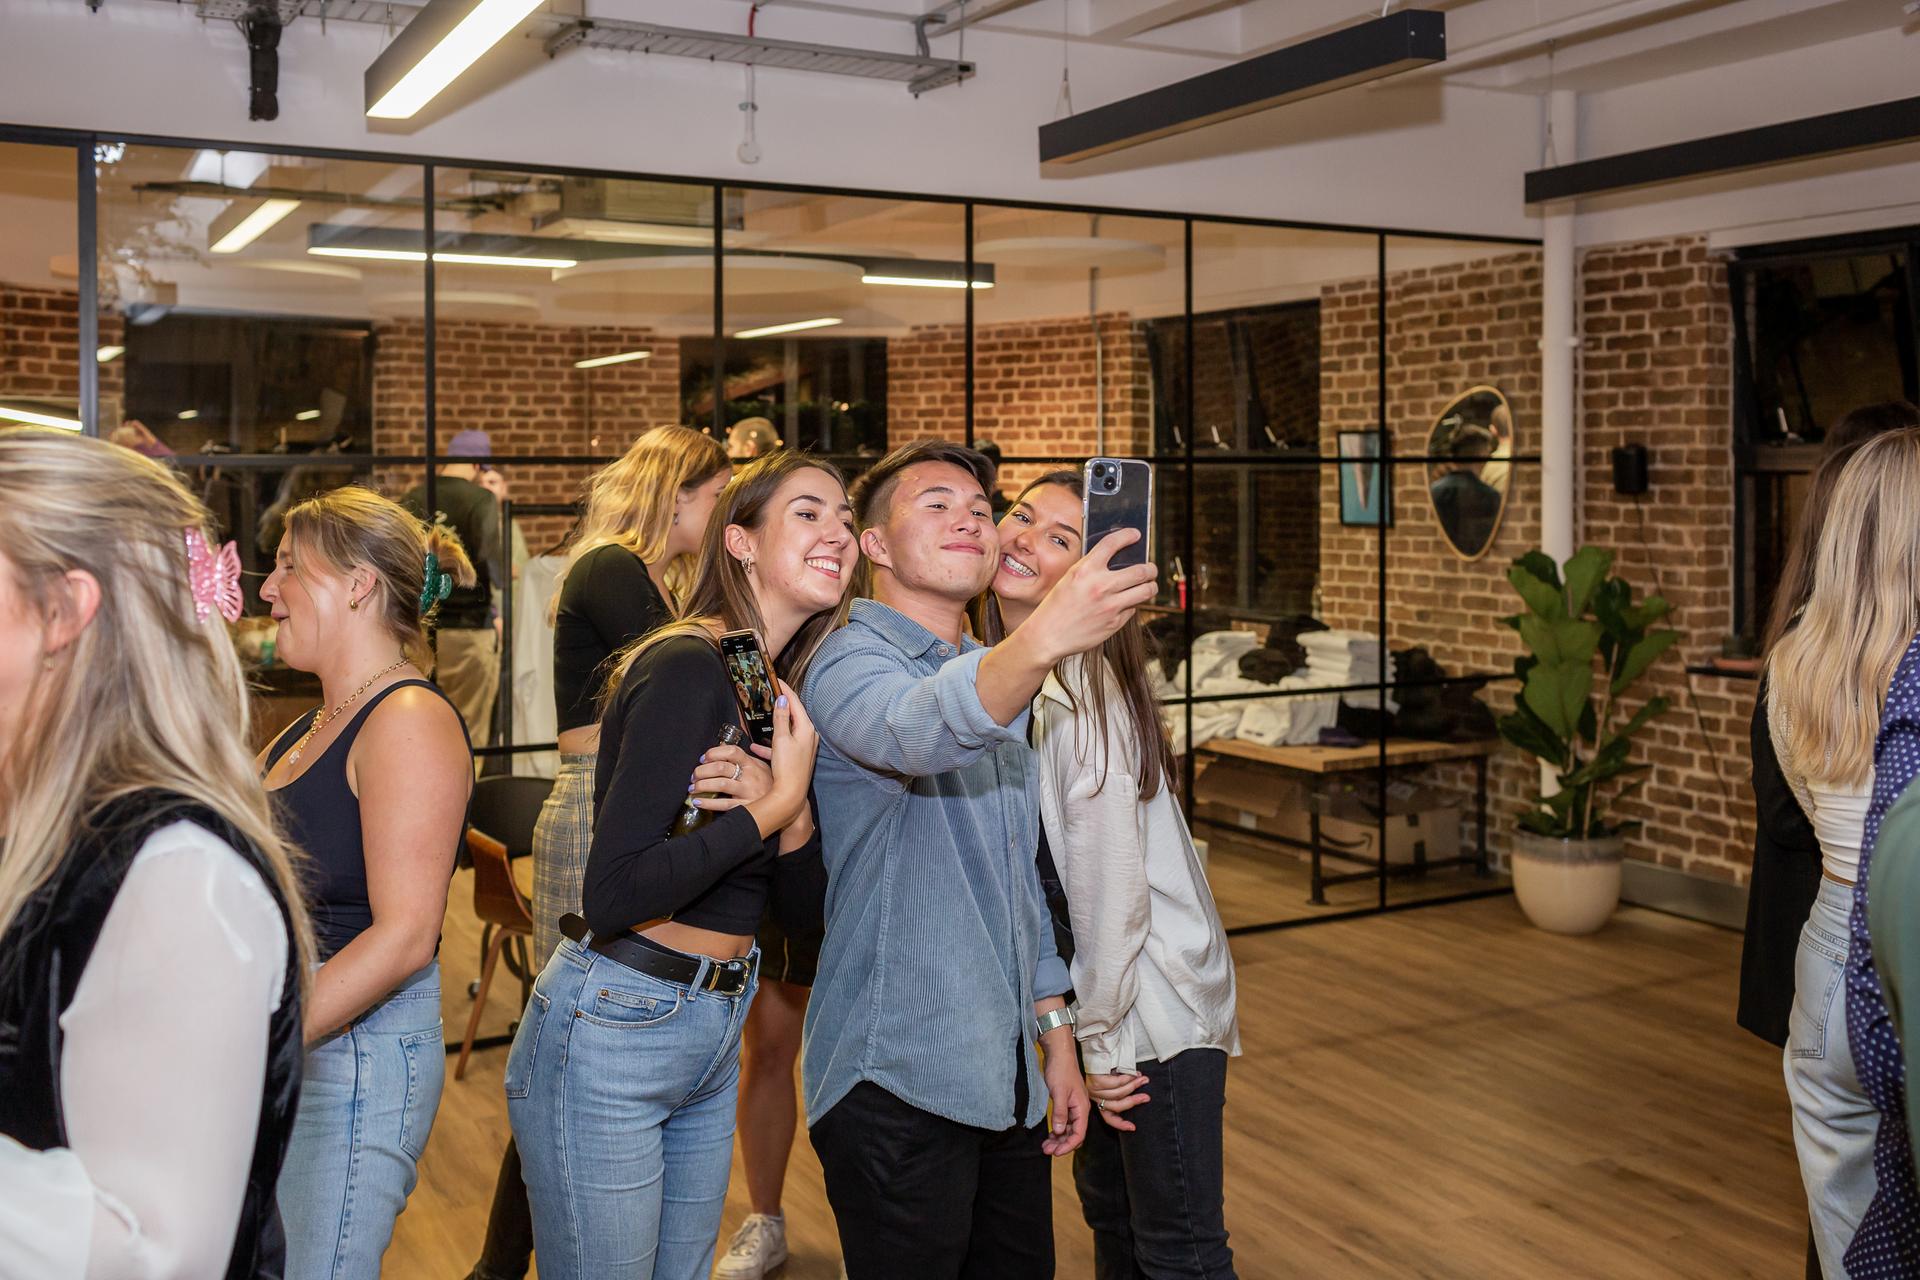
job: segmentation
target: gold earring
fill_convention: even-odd
[[[350,611],[357,611],[360,602],[359,599],[351,599],[349,605]]]
[[[754,559],[750,554],[742,559],[741,563],[745,572],[752,574],[754,567]]]

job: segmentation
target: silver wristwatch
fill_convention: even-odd
[[[1036,1040],[1042,1039],[1049,1032],[1062,1026],[1073,1027],[1077,1021],[1074,1011],[1070,1006],[1056,1009],[1038,1017],[1035,1022],[1036,1032]]]

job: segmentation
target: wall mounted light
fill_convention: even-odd
[[[297,421],[309,421],[317,419],[321,416],[321,410],[317,409],[310,409],[297,412],[294,416]]]
[[[121,345],[103,345],[98,348],[96,355],[97,363],[102,364],[109,363],[124,353],[125,348]]]
[[[541,0],[429,0],[370,65],[364,76],[366,116],[380,119],[409,119],[538,8]]]
[[[825,317],[736,331],[731,337],[738,339],[750,339],[836,326],[843,323],[842,318]]]
[[[636,350],[575,361],[573,366],[577,369],[590,369],[647,359],[652,355],[651,350]]]
[[[200,412],[196,409],[182,410],[176,415],[177,419],[183,421],[190,421],[198,418]]]
[[[299,207],[299,200],[275,197],[263,200],[242,214],[238,201],[209,225],[210,251],[216,254],[233,254],[242,251]]]

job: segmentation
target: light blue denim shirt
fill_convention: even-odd
[[[815,1123],[863,1079],[924,1111],[975,1127],[1000,1130],[1014,1125],[1016,1060],[1026,1073],[1028,1100],[1022,1126],[1040,1124],[1049,1101],[1034,1049],[1033,1001],[1069,990],[1068,970],[1057,954],[1035,864],[1038,835],[1037,769],[1026,740],[1027,712],[1009,726],[997,725],[980,703],[974,680],[986,648],[968,640],[957,650],[914,621],[874,600],[855,601],[848,625],[826,639],[812,664],[801,698],[821,737],[814,783],[828,881],[825,938],[804,1026],[803,1078],[808,1124]]]

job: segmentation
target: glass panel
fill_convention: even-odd
[[[961,205],[745,189],[728,191],[729,204],[739,206],[740,233],[729,240],[725,270],[727,386],[724,418],[735,437],[767,436],[849,460],[878,457],[893,445],[920,438],[965,438],[964,325],[966,300],[964,210]],[[992,276],[976,272],[976,298],[991,295]],[[760,418],[743,430],[734,424]]]
[[[304,498],[348,482],[368,483],[396,497],[419,478],[417,467],[373,468],[371,455],[417,453],[424,440],[422,171],[414,166],[305,159],[252,152],[115,144],[97,153],[102,356],[101,406],[102,432],[145,433],[151,448],[171,453],[239,547],[248,586],[249,612],[265,613],[257,589],[271,567],[285,509]],[[371,257],[352,252],[369,246],[383,251]]]
[[[1818,442],[1842,415],[1858,406],[1914,397],[1916,390],[1916,352],[1905,249],[1891,246],[1870,251],[1758,263],[1747,268],[1741,320],[1747,327],[1755,383],[1757,444]]]
[[[1495,882],[1450,859],[1479,853],[1477,817],[1483,798],[1491,805],[1488,842],[1496,854],[1504,848],[1520,796],[1537,789],[1537,768],[1513,749],[1493,745],[1493,719],[1511,709],[1514,686],[1509,678],[1480,690],[1455,678],[1509,672],[1519,651],[1517,637],[1497,620],[1516,610],[1507,566],[1536,545],[1540,529],[1538,464],[1514,460],[1540,452],[1540,254],[1534,247],[1390,237],[1386,246],[1388,417],[1396,458],[1392,492],[1399,511],[1388,540],[1387,631],[1395,675],[1408,685],[1392,691],[1396,759],[1385,800],[1390,856],[1389,901],[1402,901],[1486,888]],[[1475,761],[1493,751],[1484,796]],[[1443,753],[1400,744],[1445,742]],[[1455,759],[1418,763],[1421,754],[1455,754]]]
[[[79,429],[80,374],[77,227],[77,155],[71,147],[0,143],[0,224],[8,229],[0,250],[0,427],[29,423]],[[103,403],[110,397],[117,413],[121,372],[117,338],[103,322],[99,352],[88,356],[99,361]],[[103,422],[118,423],[103,412]]]
[[[493,455],[610,458],[621,454],[640,433],[660,425],[712,425],[685,400],[685,341],[707,342],[713,322],[713,190],[710,186],[442,167],[436,171],[440,260],[436,265],[438,443],[445,453],[463,431],[483,431]],[[570,506],[580,494],[592,465],[501,466],[509,497],[518,504]],[[539,554],[566,536],[572,518],[543,512],[515,522],[530,553]]]
[[[1179,321],[1184,305],[1184,227],[1180,220],[1034,211],[979,204],[975,211],[975,255],[983,271],[993,272],[994,287],[976,294],[975,440],[999,446],[1005,456],[1143,456],[1154,451],[1154,420],[1179,412],[1171,371],[1182,359],[1156,322]],[[1009,490],[1035,474],[1033,465],[1009,465]]]

